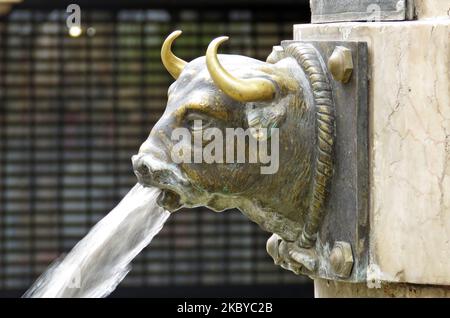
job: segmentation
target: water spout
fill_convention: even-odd
[[[113,210],[95,225],[91,230],[71,251],[68,255],[54,263],[33,285],[23,296],[27,298],[68,297],[107,297],[123,279],[131,269],[130,263],[144,247],[148,245],[156,234],[160,231],[170,214],[156,204],[156,199],[160,193],[160,189],[145,187],[137,183]]]

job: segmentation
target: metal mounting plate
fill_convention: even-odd
[[[331,183],[330,194],[323,222],[319,232],[316,246],[321,259],[317,275],[322,278],[358,282],[365,281],[368,262],[369,247],[368,237],[369,225],[368,208],[369,182],[368,149],[368,89],[367,85],[368,65],[368,55],[367,44],[363,42],[319,41],[283,41],[280,45],[284,48],[293,43],[300,42],[312,44],[316,48],[325,64],[328,60],[336,46],[342,46],[351,50],[354,67],[349,82],[344,84],[336,80],[329,74],[329,79],[332,89],[333,98],[335,105],[336,142],[335,147],[335,166],[334,173]],[[353,268],[349,277],[343,278],[332,271],[329,259],[330,253],[333,246],[336,241],[343,241],[351,244],[354,261]]]

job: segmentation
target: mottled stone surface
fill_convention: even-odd
[[[370,257],[369,278],[375,281],[405,282],[425,284],[450,285],[450,128],[449,77],[450,67],[449,30],[450,20],[446,19],[406,22],[356,23],[339,23],[316,25],[295,25],[294,30],[294,40],[362,40],[368,42],[370,71],[369,94],[370,192]]]
[[[311,23],[320,23],[344,21],[380,21],[405,20],[406,16],[406,0],[340,0],[310,0],[311,14]]]
[[[442,18],[450,18],[450,0],[414,0],[415,8],[415,13],[418,19]]]
[[[444,286],[439,286],[404,284],[389,283],[381,285],[379,288],[368,288],[364,283],[348,283],[332,281],[321,279],[317,279],[314,281],[315,293],[315,298],[345,298],[354,297],[365,298],[369,297],[388,298],[406,298],[429,297],[439,298],[450,297],[450,287]]]

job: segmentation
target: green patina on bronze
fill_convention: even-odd
[[[336,134],[334,90],[336,83],[332,83],[323,56],[313,44],[298,42],[286,43],[281,47],[276,47],[265,62],[239,55],[217,55],[217,48],[226,38],[218,38],[212,42],[205,56],[186,63],[171,54],[170,45],[177,34],[169,36],[169,44],[163,44],[162,57],[165,65],[176,80],[169,88],[167,109],[133,159],[135,172],[141,183],[158,187],[163,190],[158,204],[173,212],[182,207],[206,206],[215,211],[237,208],[250,219],[275,235],[268,242],[267,249],[277,264],[300,274],[328,276],[329,251],[317,237],[328,211],[327,205],[334,176]],[[184,127],[189,129],[193,119],[201,119],[209,127],[214,127],[224,132],[228,128],[279,128],[279,169],[275,174],[260,174],[261,163],[173,163],[169,155],[174,145],[171,135],[175,128]],[[230,145],[224,144],[224,154]]]

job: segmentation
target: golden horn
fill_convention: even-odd
[[[223,67],[220,63],[217,56],[217,47],[229,38],[224,36],[214,39],[208,46],[206,54],[206,64],[211,77],[217,86],[226,94],[235,100],[242,102],[256,101],[269,100],[274,98],[275,90],[275,85],[270,80],[262,78],[242,79],[237,78],[232,75],[226,70]]]
[[[167,37],[162,46],[161,51],[161,58],[164,65],[168,72],[176,79],[177,79],[185,66],[187,62],[177,57],[172,53],[171,48],[173,42],[183,31],[178,30],[173,32]]]

